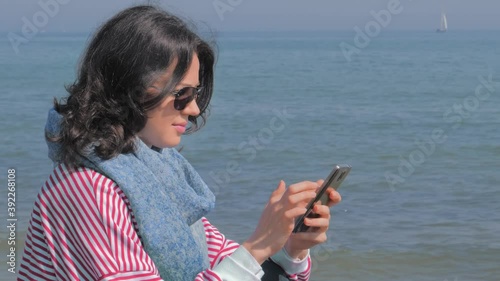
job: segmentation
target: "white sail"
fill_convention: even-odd
[[[438,32],[446,32],[448,28],[448,25],[446,15],[447,14],[443,13],[441,15],[441,20],[439,29],[435,30]]]
[[[444,12],[441,17],[441,24],[440,28],[442,31],[446,31],[448,28],[447,20],[446,15]]]

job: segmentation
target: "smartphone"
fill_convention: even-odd
[[[317,217],[317,215],[312,212],[313,207],[317,202],[321,202],[322,205],[326,205],[329,199],[326,191],[330,186],[336,190],[338,189],[343,181],[347,176],[351,170],[351,166],[344,164],[335,165],[331,173],[325,180],[319,191],[314,199],[310,201],[306,207],[306,211],[304,215],[300,216],[296,221],[293,233],[304,232],[308,230],[310,227],[304,224],[304,218],[309,217]]]

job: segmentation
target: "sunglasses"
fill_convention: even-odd
[[[174,107],[175,109],[180,111],[185,109],[186,107],[192,100],[197,99],[200,94],[202,90],[202,87],[185,87],[176,91],[172,92],[175,98],[174,103]]]

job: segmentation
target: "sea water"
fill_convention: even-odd
[[[342,202],[333,208],[328,242],[311,250],[313,272],[311,280],[398,280],[439,281],[500,280],[500,48],[500,33],[493,31],[458,31],[441,34],[421,31],[387,32],[371,40],[369,45],[359,49],[354,43],[354,32],[267,32],[221,34],[216,39],[219,47],[215,89],[207,125],[200,131],[183,139],[183,153],[217,194],[217,207],[207,218],[228,238],[242,242],[252,233],[270,194],[282,178],[287,184],[326,177],[335,163],[348,163],[354,168],[339,190],[343,197]],[[43,135],[45,119],[53,98],[65,96],[64,85],[74,81],[79,57],[88,41],[88,34],[41,34],[20,46],[17,55],[4,35],[0,43],[1,181],[2,221],[7,226],[7,169],[16,169],[16,254],[18,267],[32,206],[38,191],[52,169]],[[6,268],[9,229],[1,227],[2,268]],[[343,42],[358,48],[349,57],[340,47]],[[1,273],[0,280],[13,280],[13,276]]]

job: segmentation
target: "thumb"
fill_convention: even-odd
[[[324,180],[322,179],[317,180],[316,182],[318,186],[318,192],[319,190],[323,184],[324,182]]]
[[[280,180],[280,184],[279,182],[277,189],[275,191],[279,192],[277,193],[282,193],[286,191],[286,185],[284,181],[282,180]]]
[[[285,188],[286,186],[285,182],[282,180],[280,180],[280,183],[279,183],[277,188],[279,189],[280,188]]]
[[[280,200],[283,194],[286,190],[286,185],[284,181],[282,180],[280,180],[280,182],[275,190],[272,192],[270,200],[273,202]]]

